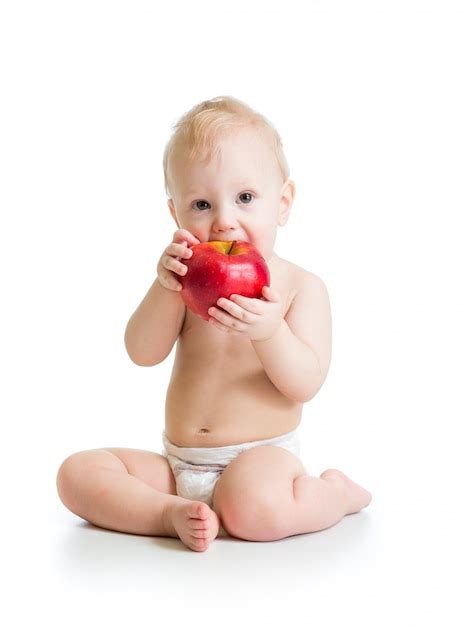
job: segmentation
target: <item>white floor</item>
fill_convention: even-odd
[[[2,557],[7,592],[1,609],[12,615],[7,624],[43,623],[84,624],[127,624],[162,618],[176,624],[260,623],[265,624],[361,624],[424,625],[448,623],[454,625],[467,624],[467,608],[462,602],[469,579],[462,558],[465,548],[465,518],[458,514],[467,495],[462,476],[444,468],[431,470],[427,454],[420,455],[421,465],[411,470],[405,447],[401,448],[401,462],[391,474],[379,473],[394,456],[398,437],[389,440],[388,449],[381,447],[382,457],[366,481],[375,498],[370,506],[358,514],[348,516],[329,530],[268,543],[244,542],[230,537],[217,539],[205,553],[192,552],[176,539],[133,536],[96,528],[64,509],[55,492],[56,449],[51,451],[51,459],[37,465],[37,472],[31,476],[26,469],[16,471],[16,481],[4,492],[9,505],[3,510]],[[33,444],[23,450],[34,455]],[[437,442],[426,439],[432,450]]]

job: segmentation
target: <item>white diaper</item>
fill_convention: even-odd
[[[249,442],[227,446],[207,448],[202,447],[188,448],[177,446],[168,439],[164,430],[162,436],[164,449],[162,453],[167,458],[175,477],[177,494],[183,498],[205,502],[211,507],[213,503],[213,493],[217,482],[227,465],[245,450],[262,445],[271,445],[280,447],[292,452],[295,456],[300,457],[300,444],[297,429],[283,435],[274,438]]]

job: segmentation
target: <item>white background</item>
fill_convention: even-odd
[[[2,2],[0,12],[0,116],[1,288],[2,544],[6,623],[127,624],[165,621],[199,623],[389,624],[415,625],[468,623],[462,593],[467,590],[467,390],[469,341],[468,176],[469,169],[468,10],[465,2],[438,1],[350,2],[209,1],[160,3],[147,1],[93,1]],[[139,368],[128,359],[123,342],[125,324],[155,278],[156,263],[176,227],[169,216],[163,184],[162,155],[173,123],[195,103],[220,95],[233,95],[268,116],[282,136],[297,194],[289,223],[278,231],[277,254],[321,276],[328,287],[333,313],[333,357],[328,379],[318,395],[305,406],[301,428],[302,456],[312,475],[336,466],[374,493],[371,507],[325,531],[265,544],[217,539],[206,553],[192,553],[175,540],[132,536],[95,529],[64,509],[55,491],[55,476],[61,461],[75,450],[117,445],[160,451],[165,394],[174,354],[156,368]]]

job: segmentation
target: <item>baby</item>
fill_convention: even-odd
[[[177,537],[193,551],[205,551],[216,537],[224,533],[246,540],[270,541],[326,528],[369,505],[372,495],[335,468],[326,470],[318,477],[309,476],[299,456],[298,428],[304,403],[316,396],[327,375],[331,354],[331,320],[327,288],[318,276],[278,256],[274,251],[277,227],[286,225],[296,192],[278,133],[267,119],[237,99],[222,96],[195,106],[177,123],[165,151],[163,163],[169,210],[178,228],[157,264],[157,277],[129,321],[125,333],[125,347],[134,364],[150,367],[164,361],[177,341],[174,365],[167,394],[162,453],[124,448],[105,448],[78,452],[65,459],[58,472],[57,487],[62,503],[77,515],[98,526],[127,533]],[[179,277],[191,270],[180,260],[192,257],[191,245],[214,240],[222,241],[245,240],[254,245],[264,257],[270,270],[271,286],[263,288],[262,298],[247,298],[236,294],[213,304],[209,323],[188,310],[182,301]]]

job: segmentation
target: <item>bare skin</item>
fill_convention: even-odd
[[[336,483],[343,488],[346,500],[346,514],[351,514],[356,513],[370,504],[372,497],[370,492],[369,492],[353,481],[342,472],[335,469],[327,469],[320,476],[321,479]]]
[[[175,533],[186,546],[196,551],[205,551],[213,540],[218,536],[220,529],[220,521],[218,516],[206,503],[195,501],[186,501],[173,504],[166,513],[170,530],[173,529]]]

